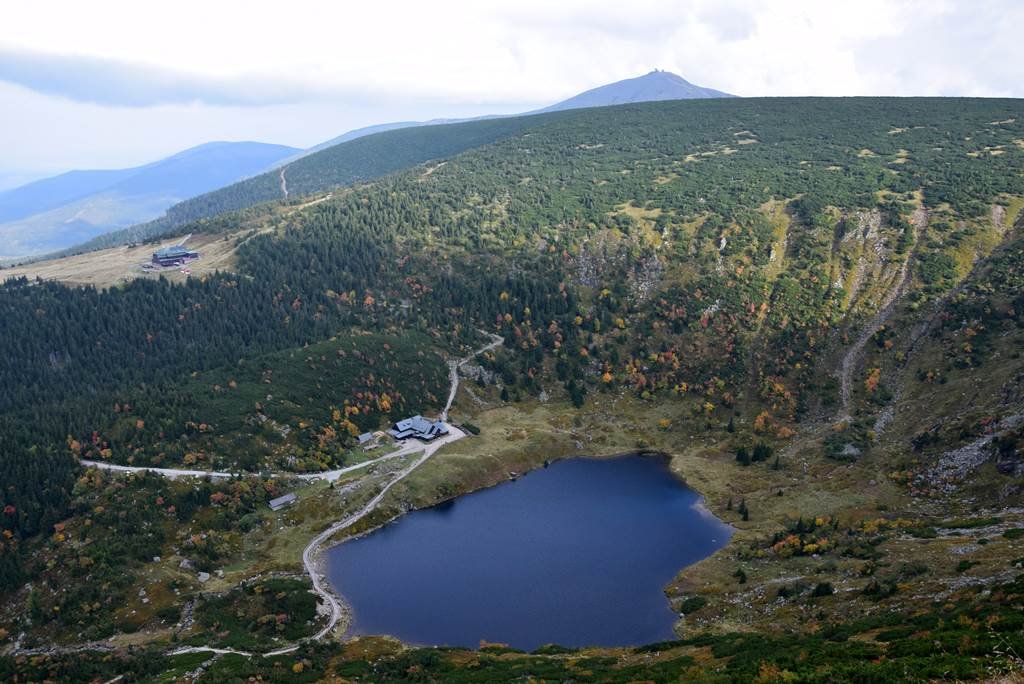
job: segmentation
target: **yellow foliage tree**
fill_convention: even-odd
[[[874,368],[869,371],[864,383],[865,387],[869,392],[873,392],[877,390],[880,380],[881,372],[881,368]]]

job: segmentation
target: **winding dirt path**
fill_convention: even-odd
[[[331,589],[326,586],[326,576],[321,573],[317,563],[321,546],[337,533],[351,526],[373,511],[385,497],[389,490],[412,473],[423,464],[435,453],[444,446],[465,437],[465,433],[452,425],[448,425],[449,433],[423,446],[423,454],[407,467],[402,470],[383,487],[380,492],[361,509],[352,515],[332,525],[315,537],[306,547],[303,552],[303,564],[310,577],[314,590],[318,593],[330,612],[328,623],[310,639],[318,640],[330,633],[340,620],[342,612],[341,604]],[[477,349],[462,359],[450,362],[450,374],[451,386],[447,402],[439,418],[447,424],[449,410],[454,400],[459,384],[458,369],[470,360],[480,354],[493,349],[504,342],[503,337],[490,333],[491,342]],[[267,654],[274,655],[296,649],[299,645]]]
[[[395,475],[368,503],[355,513],[333,524],[312,539],[304,548],[302,558],[305,572],[310,576],[313,589],[319,596],[328,614],[328,623],[313,636],[296,643],[264,653],[258,653],[205,646],[187,646],[170,651],[170,655],[204,652],[219,655],[232,654],[248,657],[271,657],[296,651],[306,641],[317,641],[332,633],[343,615],[342,603],[330,588],[325,574],[320,569],[318,563],[322,546],[339,532],[350,527],[374,511],[391,489],[425,463],[442,447],[467,436],[460,429],[448,424],[449,433],[427,444],[411,440],[397,451],[372,461],[324,473],[299,474],[300,478],[308,479],[325,478],[333,481],[342,474],[386,460],[423,451],[421,455]],[[83,460],[84,465],[105,469],[127,472],[149,471],[169,477],[233,477],[241,473],[232,473],[122,466]],[[490,332],[491,342],[477,349],[467,356],[449,363],[451,386],[447,402],[440,418],[447,423],[447,416],[458,389],[458,369],[477,355],[493,349],[504,342],[504,338]]]
[[[85,466],[105,470],[134,473],[145,472],[154,473],[172,479],[183,477],[209,477],[213,479],[222,479],[238,477],[254,476],[256,473],[240,471],[212,471],[177,469],[142,466],[127,466],[91,460],[80,459],[80,463]],[[345,474],[385,461],[412,453],[418,449],[405,445],[400,449],[372,460],[338,469],[328,471],[305,473],[274,473],[273,478],[295,478],[307,481],[321,479],[329,481],[335,481]]]
[[[328,615],[328,622],[315,634],[306,640],[320,640],[330,633],[341,619],[343,612],[342,603],[335,595],[329,586],[327,577],[321,570],[318,563],[322,546],[337,533],[352,526],[376,509],[390,489],[414,472],[442,447],[466,436],[464,432],[453,426],[449,426],[449,434],[428,444],[414,443],[403,454],[414,453],[422,448],[423,453],[409,465],[397,473],[363,508],[330,526],[311,540],[304,549],[302,558],[305,571],[310,577],[313,590],[318,594]],[[257,653],[204,646],[183,647],[171,652],[171,655],[202,652],[217,654],[234,654],[249,657],[255,656],[270,657],[294,652],[301,646],[301,642],[263,653]]]
[[[496,334],[489,333],[492,342],[478,349],[469,355],[461,359],[449,362],[450,374],[450,390],[446,404],[440,415],[440,420],[444,421],[448,421],[448,414],[457,392],[459,385],[458,369],[473,358],[480,354],[495,348],[504,343],[504,338]]]
[[[382,488],[380,492],[361,509],[350,516],[332,525],[315,537],[305,548],[303,554],[303,564],[311,579],[314,590],[318,593],[330,611],[328,624],[313,636],[312,640],[319,640],[332,631],[341,617],[342,611],[341,604],[330,589],[326,586],[326,576],[320,572],[317,562],[321,546],[338,532],[351,526],[376,509],[390,489],[414,472],[442,447],[464,437],[465,433],[453,426],[449,426],[449,434],[424,446],[422,455],[401,471]]]
[[[85,459],[78,460],[83,466],[119,472],[134,473],[148,472],[173,479],[184,477],[208,477],[214,479],[223,479],[250,476],[255,474],[242,471],[213,471],[152,467],[148,466],[128,466]],[[335,481],[345,474],[365,468],[375,464],[414,453],[420,450],[417,443],[406,443],[400,449],[372,460],[350,466],[327,471],[304,473],[273,473],[274,478],[295,478],[307,481],[321,479],[331,482]],[[480,354],[495,348],[504,343],[504,338],[490,332],[491,342],[460,359],[449,362],[450,374],[450,390],[446,404],[439,419],[447,423],[448,413],[456,395],[459,385],[458,369],[463,365]]]
[[[840,369],[841,407],[837,420],[842,422],[851,419],[851,409],[853,378],[865,346],[878,329],[882,327],[894,311],[895,305],[903,293],[911,277],[910,265],[915,259],[919,236],[928,219],[928,212],[923,208],[917,208],[910,219],[914,229],[913,241],[906,258],[901,265],[895,286],[890,289],[877,312],[864,327],[843,358]]]
[[[288,165],[281,167],[279,173],[280,185],[284,200],[287,199],[289,195],[289,192],[287,188],[287,183],[285,173]]]

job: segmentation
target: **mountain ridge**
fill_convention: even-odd
[[[89,238],[128,225],[153,218],[177,202],[263,171],[274,162],[298,151],[289,146],[247,141],[236,142],[214,141],[192,147],[156,161],[122,169],[92,169],[74,170],[52,177],[38,180],[0,193],[0,243],[5,246],[0,251],[8,256],[18,256],[71,246],[70,236]]]
[[[294,158],[298,158],[359,137],[401,128],[469,122],[487,119],[516,117],[571,109],[676,99],[704,99],[716,97],[738,97],[724,92],[695,85],[678,75],[664,70],[655,69],[641,76],[624,79],[592,88],[543,108],[512,114],[485,115],[477,117],[459,118],[439,118],[422,121],[404,121],[370,125],[354,129],[309,148]]]
[[[277,177],[280,169],[340,145],[373,135],[411,128],[489,121],[555,113],[575,109],[677,99],[704,99],[733,96],[723,92],[695,85],[671,72],[654,70],[641,76],[617,81],[584,91],[545,108],[509,115],[489,115],[461,119],[439,118],[423,121],[405,121],[376,124],[351,130],[307,149],[287,148],[287,153],[273,156],[259,168],[251,168],[220,184],[179,193],[163,192],[156,197],[148,196],[131,201],[111,188],[124,183],[131,185],[133,176],[153,166],[174,161],[182,162],[195,154],[208,153],[221,145],[264,145],[260,143],[206,143],[153,163],[130,169],[103,171],[73,171],[0,193],[0,258],[45,255],[78,247],[89,250],[94,239],[136,228],[135,234],[148,233],[151,221],[161,225],[178,225],[184,220],[210,217],[226,209],[214,201],[216,211],[202,208],[211,204],[204,199],[208,194],[219,193],[266,173]],[[57,187],[57,197],[40,206],[38,200],[32,205],[35,190]],[[272,188],[280,184],[275,180],[253,196],[255,202],[275,199]],[[456,148],[444,142],[437,150],[437,154],[451,154]],[[90,207],[80,204],[83,198],[102,193]],[[109,214],[117,212],[120,204],[123,214],[120,220],[108,219]],[[65,239],[45,238],[62,229]],[[39,236],[44,239],[19,239],[18,235]],[[365,180],[364,174],[355,173],[350,179]],[[90,214],[97,215],[97,222],[82,219]],[[413,163],[419,163],[430,158],[419,155]],[[24,206],[35,206],[36,210],[28,214]],[[5,198],[9,208],[4,212]],[[387,172],[398,170],[389,166]]]

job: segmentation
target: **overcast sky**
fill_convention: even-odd
[[[1017,0],[618,0],[411,1],[181,0],[171,3],[107,0],[5,2],[0,30],[0,187],[26,177],[77,168],[109,168],[143,163],[209,140],[256,140],[307,147],[357,127],[389,121],[518,112],[549,104],[588,88],[662,68],[702,85],[746,96],[787,95],[915,95],[1024,96],[1024,2]]]

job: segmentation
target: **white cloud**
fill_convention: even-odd
[[[810,0],[562,0],[375,2],[188,0],[159,4],[120,0],[8,2],[0,29],[0,76],[23,86],[0,85],[0,146],[6,171],[40,167],[112,165],[130,157],[134,164],[187,145],[217,138],[251,138],[291,144],[311,144],[354,127],[390,120],[522,111],[604,83],[662,67],[696,83],[742,95],[1024,95],[1024,44],[1016,35],[1024,20],[1024,4],[1013,0],[861,0],[853,2]],[[10,56],[72,56],[74,71],[43,60],[17,74]],[[101,101],[101,107],[69,99]]]
[[[196,103],[235,106],[251,106],[272,105],[316,100],[331,94],[299,79],[266,78],[256,74],[221,77],[213,77],[116,59],[88,56],[57,55],[32,51],[0,48],[0,81],[16,84],[43,94],[58,96],[79,102],[135,107]],[[340,98],[347,93],[339,91],[332,94]],[[373,96],[373,92],[364,92],[359,97]]]
[[[308,147],[363,124],[404,119],[424,120],[435,116],[437,107],[410,100],[382,105],[378,103],[317,102],[261,106],[208,106],[200,104],[172,104],[142,108],[101,106],[42,95],[22,87],[0,82],[0,165],[0,175],[29,175],[54,174],[74,168],[119,168],[148,162],[201,143],[217,140],[253,140]],[[510,111],[511,103],[446,106],[453,117]]]

